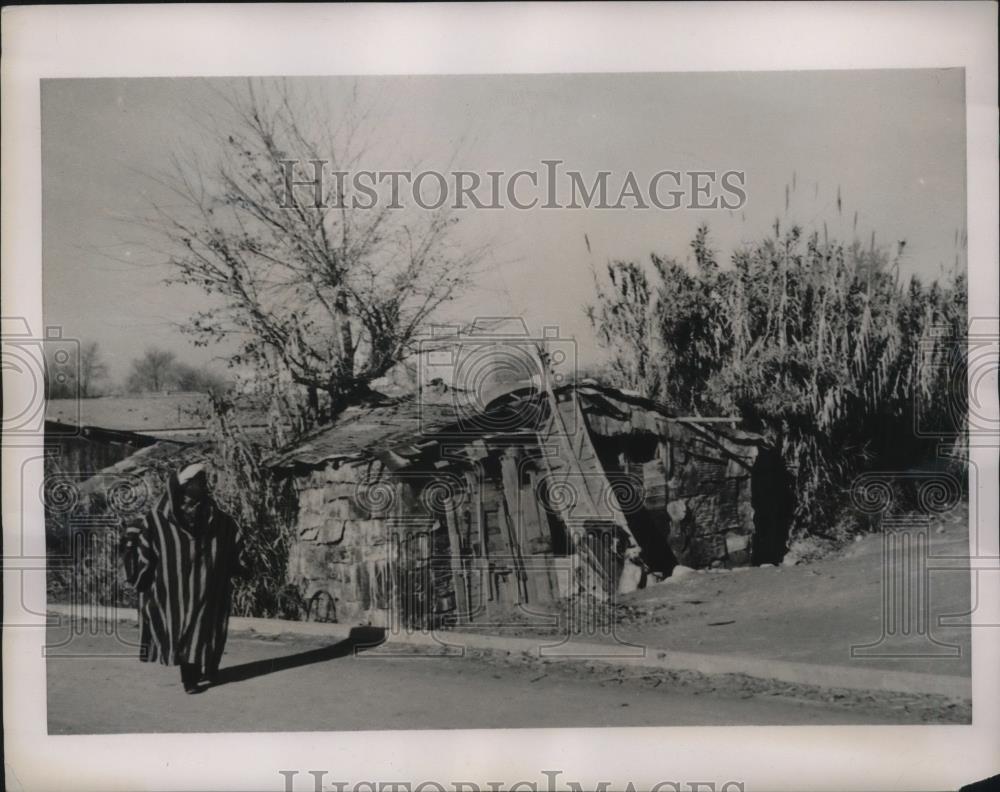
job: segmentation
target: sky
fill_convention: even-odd
[[[953,70],[533,75],[293,78],[294,87],[321,97],[334,114],[354,89],[373,111],[365,168],[387,170],[415,165],[476,171],[538,169],[542,159],[559,159],[591,180],[598,171],[611,170],[614,185],[630,170],[646,180],[659,170],[744,170],[747,201],[741,209],[534,209],[466,210],[459,213],[455,243],[488,250],[475,287],[438,317],[443,322],[466,322],[477,316],[522,316],[532,334],[555,325],[563,337],[574,338],[581,364],[601,359],[583,308],[595,297],[592,272],[611,260],[648,261],[651,252],[686,260],[695,228],[706,222],[723,260],[737,247],[764,236],[778,219],[846,238],[856,235],[891,245],[907,240],[900,271],[929,279],[954,264],[966,223],[964,72]],[[190,364],[219,368],[227,349],[197,348],[177,328],[194,311],[207,306],[206,298],[190,288],[164,285],[167,272],[146,228],[136,223],[149,197],[161,198],[149,176],[168,167],[175,152],[209,156],[215,143],[204,123],[220,114],[218,94],[232,79],[46,79],[42,85],[43,277],[45,324],[62,326],[64,336],[99,342],[116,382],[126,377],[130,361],[152,345],[168,349]]]

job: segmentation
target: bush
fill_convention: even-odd
[[[612,262],[588,313],[601,343],[611,352],[610,372],[620,386],[641,390],[681,414],[741,416],[747,429],[760,431],[775,444],[795,477],[797,501],[792,532],[802,534],[832,524],[852,477],[863,470],[905,468],[936,453],[936,443],[917,436],[915,425],[962,438],[965,428],[964,352],[967,303],[965,274],[961,273],[924,285],[916,276],[901,284],[898,265],[903,242],[894,255],[875,245],[845,244],[793,227],[735,251],[729,268],[721,267],[703,225],[692,242],[693,268],[666,257],[652,256],[652,272],[633,262]]]
[[[244,562],[248,573],[234,580],[233,615],[242,616],[298,618],[302,610],[297,590],[287,585],[287,565],[291,534],[291,523],[296,507],[293,492],[272,476],[264,461],[270,447],[265,439],[251,439],[233,419],[234,405],[226,396],[214,396],[212,425],[213,443],[212,465],[216,473],[213,485],[213,498],[241,525],[244,541]]]

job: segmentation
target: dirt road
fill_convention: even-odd
[[[142,664],[115,637],[83,635],[56,649],[48,659],[48,726],[52,734],[306,730],[761,724],[830,724],[908,722],[920,719],[903,710],[871,711],[794,697],[725,689],[720,693],[700,685],[677,680],[620,678],[607,669],[600,671],[498,661],[482,657],[448,658],[409,655],[389,657],[376,647],[356,654],[347,642],[331,645],[322,641],[286,638],[274,640],[231,635],[220,684],[196,695],[184,695],[176,669]],[[119,624],[119,639],[135,642],[135,627]],[[52,629],[49,642],[60,643],[60,630]]]
[[[968,677],[971,671],[971,631],[965,616],[970,610],[970,573],[961,567],[961,558],[968,555],[967,513],[964,508],[934,518],[926,529],[929,572],[919,578],[914,549],[905,554],[886,551],[881,534],[865,536],[839,554],[804,565],[695,573],[676,582],[661,583],[622,598],[629,612],[618,632],[626,640],[652,646],[705,653],[734,653],[771,659]],[[954,560],[954,568],[934,569],[937,559]],[[917,547],[916,529],[907,531],[911,549]],[[895,585],[895,599],[888,598],[887,586]],[[909,603],[903,595],[904,587],[911,595]],[[910,563],[912,572],[901,568]]]
[[[385,646],[358,652],[346,642],[284,636],[277,639],[231,635],[221,684],[193,697],[183,694],[176,670],[137,662],[135,624],[117,623],[118,636],[104,634],[88,621],[50,629],[48,658],[49,728],[51,733],[70,733],[681,725],[969,722],[969,704],[909,695],[810,688],[732,675],[711,677],[694,673],[645,673],[598,664],[545,662],[535,659],[469,652],[465,658],[419,656],[419,652],[389,657]],[[617,635],[633,643],[692,652],[743,655],[811,663],[851,665],[962,676],[969,673],[969,627],[939,623],[942,616],[969,612],[969,577],[963,570],[930,573],[925,634],[914,633],[894,643],[884,639],[882,539],[876,534],[829,558],[802,566],[695,574],[624,597]],[[935,520],[930,532],[930,555],[961,558],[969,546],[962,513]],[[868,656],[852,656],[851,646],[869,645]],[[531,633],[522,626],[508,629],[515,634]]]
[[[831,666],[843,666],[961,677],[971,674],[970,576],[962,561],[969,555],[968,514],[964,507],[931,519],[928,525],[896,530],[897,535],[907,534],[909,551],[904,554],[887,551],[882,534],[870,534],[823,559],[792,566],[693,571],[620,597],[614,606],[617,620],[614,630],[573,631],[565,613],[558,627],[538,629],[521,622],[493,631],[518,637],[572,632],[581,641],[622,641],[640,646],[713,655],[735,655]],[[927,568],[922,575],[917,561],[918,531],[926,535]]]

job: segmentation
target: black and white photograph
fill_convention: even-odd
[[[279,734],[322,734],[336,746],[365,732],[373,758],[410,733],[445,765],[455,739],[487,752],[495,729],[535,734],[691,733],[691,727],[783,727],[794,743],[822,727],[885,727],[971,729],[995,722],[996,697],[974,686],[974,643],[996,642],[997,351],[995,226],[982,257],[971,244],[970,71],[961,60],[903,67],[673,68],[469,69],[247,69],[111,74],[48,70],[35,81],[37,295],[3,299],[4,494],[15,493],[20,510],[4,513],[5,634],[32,634],[39,740],[158,740],[221,739],[238,755],[243,734],[275,765],[259,789],[371,789],[396,777],[350,775],[323,759],[300,765],[279,750]],[[502,788],[591,788],[556,760]],[[619,787],[688,789],[699,780],[655,765]],[[426,778],[426,789],[497,789],[471,772]],[[700,780],[715,790],[763,789],[723,766]],[[4,649],[5,727],[11,728],[9,653]],[[29,263],[4,254],[4,287]],[[964,10],[996,22],[996,6],[971,3]],[[996,175],[996,106],[986,162]],[[978,199],[995,221],[995,184]],[[11,197],[5,160],[5,227]]]

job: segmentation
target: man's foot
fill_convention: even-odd
[[[185,663],[181,665],[181,679],[185,692],[189,694],[199,693],[202,689],[198,686],[198,678],[200,674],[200,670],[198,665]]]

